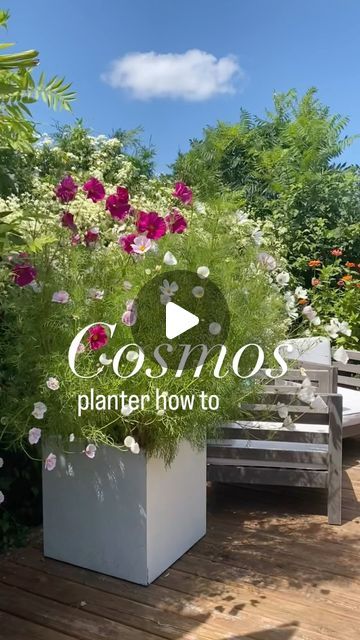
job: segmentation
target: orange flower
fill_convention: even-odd
[[[311,283],[312,286],[315,287],[319,285],[320,284],[320,280],[316,278],[312,278]]]
[[[348,282],[352,281],[353,277],[352,275],[347,274],[342,277],[342,279],[343,281]]]
[[[345,267],[352,269],[356,267],[356,264],[354,262],[350,262],[348,261],[345,263]]]
[[[308,304],[308,300],[306,299],[299,299],[298,302],[299,305],[304,305]]]
[[[313,259],[308,262],[308,266],[313,267],[319,267],[321,265],[321,261],[317,259]]]
[[[330,253],[334,256],[337,257],[339,257],[343,255],[343,253],[342,249],[338,248],[333,248]]]

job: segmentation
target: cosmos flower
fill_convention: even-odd
[[[34,427],[30,429],[28,433],[28,440],[31,445],[37,444],[39,441],[41,437],[41,429],[36,427]]]
[[[152,244],[151,240],[145,236],[136,236],[131,246],[132,248],[134,253],[141,255],[145,254],[151,248]]]
[[[155,212],[146,212],[140,211],[138,215],[136,226],[139,233],[145,233],[148,238],[156,240],[165,235],[166,233],[166,224],[164,219]]]
[[[52,302],[55,302],[61,304],[65,304],[69,302],[70,298],[70,297],[69,293],[63,290],[59,290],[61,291],[54,292],[52,296]]]
[[[123,236],[118,239],[118,243],[126,253],[130,253],[128,254],[134,253],[134,250],[132,246],[136,237],[136,234],[132,233],[125,236]]]
[[[72,230],[76,230],[76,225],[74,221],[74,216],[71,212],[67,211],[63,212],[63,213],[61,217],[61,223],[63,227],[68,228]]]
[[[163,261],[167,266],[174,266],[177,264],[177,260],[175,256],[169,251],[167,251],[164,256]]]
[[[92,177],[83,185],[83,189],[87,194],[87,198],[92,200],[95,203],[104,199],[105,195],[105,189],[102,183],[96,178]]]
[[[86,232],[84,236],[84,240],[86,245],[89,246],[93,246],[98,241],[100,233],[99,232],[99,228],[97,227],[93,227]]]
[[[123,220],[129,213],[131,208],[129,202],[129,194],[126,188],[122,187],[118,187],[116,193],[108,196],[106,200],[106,209],[114,219]]]
[[[34,281],[37,275],[37,271],[32,265],[26,264],[15,264],[12,269],[12,276],[13,274],[15,284],[21,287],[25,286],[29,284]]]
[[[192,190],[184,183],[180,181],[175,183],[174,190],[172,194],[174,197],[178,199],[186,205],[190,205],[192,201],[193,195]]]
[[[34,407],[31,415],[37,419],[43,419],[45,414],[47,410],[47,406],[42,402],[34,402]]]
[[[170,232],[176,234],[181,234],[186,230],[187,226],[187,221],[178,210],[174,208],[172,212],[165,216],[165,221],[167,225]]]
[[[67,203],[71,201],[75,198],[78,188],[75,182],[71,176],[66,176],[59,182],[55,189],[55,194],[59,200],[63,203]]]
[[[91,350],[96,350],[100,349],[105,346],[108,342],[108,337],[105,329],[102,325],[98,324],[89,329],[89,335],[87,339]]]
[[[49,389],[54,391],[59,389],[60,384],[58,380],[54,377],[50,377],[46,382],[46,384]]]
[[[50,453],[45,460],[45,468],[47,471],[51,471],[56,467],[57,459],[55,454],[51,453]]]
[[[95,457],[96,453],[96,447],[94,444],[90,443],[91,444],[88,444],[84,451],[87,457],[91,459],[92,459]]]

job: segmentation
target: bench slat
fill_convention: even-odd
[[[328,474],[326,470],[309,468],[307,469],[303,468],[299,469],[293,468],[273,468],[254,466],[239,466],[224,464],[218,464],[218,460],[212,462],[210,458],[207,470],[207,478],[209,481],[231,483],[272,485],[326,488]]]

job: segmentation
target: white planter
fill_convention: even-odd
[[[194,451],[187,442],[181,443],[178,454],[170,467],[166,467],[162,460],[120,451],[105,445],[98,448],[94,460],[81,453],[63,455],[54,442],[47,442],[44,452],[45,456],[51,451],[57,455],[57,465],[54,471],[43,470],[44,556],[141,584],[149,584],[173,563],[206,533],[206,450]]]

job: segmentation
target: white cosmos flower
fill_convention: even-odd
[[[61,304],[66,304],[70,301],[70,297],[69,293],[63,290],[59,290],[61,291],[54,292],[52,296],[52,302],[55,302]]]
[[[122,286],[125,291],[127,291],[131,290],[131,289],[133,285],[128,281],[124,281]]]
[[[288,407],[283,403],[277,402],[277,409],[279,417],[284,420],[285,419],[288,417],[289,413]]]
[[[32,414],[36,419],[43,419],[44,415],[47,410],[47,409],[46,405],[42,402],[37,402],[35,403],[34,404],[34,408]]]
[[[306,289],[300,286],[297,286],[295,290],[295,296],[299,299],[307,299],[308,297],[308,293]]]
[[[5,498],[5,497],[2,491],[0,491],[0,504],[2,504],[4,502]]]
[[[290,274],[287,272],[283,271],[276,275],[276,281],[279,286],[286,286],[289,282],[290,278]]]
[[[252,232],[251,236],[256,246],[261,246],[261,245],[263,242],[263,234],[261,230],[260,229],[256,229]]]
[[[277,264],[275,258],[269,254],[265,252],[263,252],[258,255],[258,260],[261,265],[268,271],[272,271],[277,268]]]
[[[46,382],[47,387],[51,390],[55,391],[59,389],[60,384],[58,380],[54,377],[50,377]]]
[[[163,261],[167,266],[174,266],[177,264],[177,260],[175,256],[169,251],[167,251],[164,256]]]
[[[325,330],[329,336],[330,338],[335,339],[338,337],[339,331],[339,323],[337,319],[335,318],[331,318],[329,324],[325,325]]]
[[[346,351],[343,346],[340,346],[340,347],[333,351],[333,359],[338,362],[345,364],[349,361],[349,357]]]
[[[97,290],[96,288],[92,288],[88,290],[88,298],[92,299],[93,300],[102,300],[104,296],[104,290]]]
[[[307,318],[310,323],[316,326],[320,325],[321,322],[319,317],[316,312],[311,305],[306,305],[303,309],[302,314]]]
[[[126,356],[126,360],[129,362],[133,362],[137,360],[139,356],[138,352],[134,350],[131,350],[127,352]]]
[[[112,359],[108,359],[105,353],[102,353],[99,358],[99,362],[103,365],[105,366],[109,366],[112,362]]]
[[[150,239],[145,236],[142,235],[135,238],[133,244],[132,242],[131,246],[135,254],[142,255],[146,253],[152,247],[152,243]]]
[[[49,454],[45,460],[45,465],[44,463],[45,468],[47,471],[51,471],[56,467],[57,459],[56,455],[52,453],[49,453]]]
[[[97,448],[95,444],[89,443],[91,444],[88,444],[84,452],[88,458],[92,459],[95,457]]]
[[[220,324],[216,322],[213,322],[209,324],[209,333],[214,336],[219,334],[221,331],[221,326]]]
[[[310,407],[315,410],[319,410],[326,409],[327,407],[327,405],[321,396],[317,395],[314,399],[310,404]]]
[[[352,333],[352,331],[348,322],[344,321],[340,322],[339,323],[339,331],[340,333],[349,337]]]
[[[199,266],[197,270],[197,274],[201,279],[205,279],[209,277],[210,272],[209,268],[206,266]]]
[[[72,432],[69,436],[69,442],[74,442],[75,438],[74,432],[73,434]]]
[[[30,429],[28,433],[28,440],[31,445],[37,444],[39,441],[41,437],[41,429],[34,427]]]
[[[132,407],[131,406],[127,404],[128,405],[123,405],[121,410],[121,414],[125,417],[129,416],[133,411]]]
[[[310,405],[315,399],[315,394],[310,380],[307,376],[302,383],[301,388],[297,395],[300,400]]]
[[[192,293],[194,297],[199,299],[203,297],[204,295],[204,288],[200,286],[196,286],[192,289]]]
[[[172,296],[177,292],[179,288],[177,283],[172,281],[171,285],[168,280],[164,278],[162,286],[159,287],[162,294],[166,296]]]

